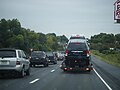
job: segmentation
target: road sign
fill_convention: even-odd
[[[117,0],[114,4],[114,20],[115,20],[118,22],[116,23],[120,23],[120,0]]]

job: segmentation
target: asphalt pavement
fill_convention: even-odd
[[[53,65],[49,65],[49,67],[38,66],[34,67],[31,68],[31,74],[30,76],[26,76],[23,78],[16,78],[7,76],[3,78],[0,78],[0,90],[120,90],[120,68],[115,67],[106,63],[101,61],[94,56],[92,56],[92,61],[94,69],[90,73],[88,72],[64,72],[64,71],[59,68],[61,67],[59,67],[62,61],[58,61],[58,64]]]

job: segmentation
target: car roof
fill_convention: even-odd
[[[0,50],[19,50],[21,49],[9,48],[0,48]]]
[[[34,51],[31,53],[46,53],[43,51]]]
[[[52,56],[54,55],[53,52],[47,52],[45,53],[49,56],[53,55]]]

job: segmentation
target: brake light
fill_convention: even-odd
[[[16,61],[16,65],[20,65],[20,61]]]
[[[74,61],[77,62],[77,60]]]
[[[90,51],[88,49],[86,52],[87,57],[88,56],[90,56]]]
[[[65,56],[68,56],[68,50],[66,50],[66,52]]]
[[[64,68],[64,70],[67,70],[67,68]]]

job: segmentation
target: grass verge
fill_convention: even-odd
[[[99,58],[101,60],[113,65],[116,66],[120,68],[120,53],[112,54],[103,54],[96,50],[91,50],[92,54]]]

